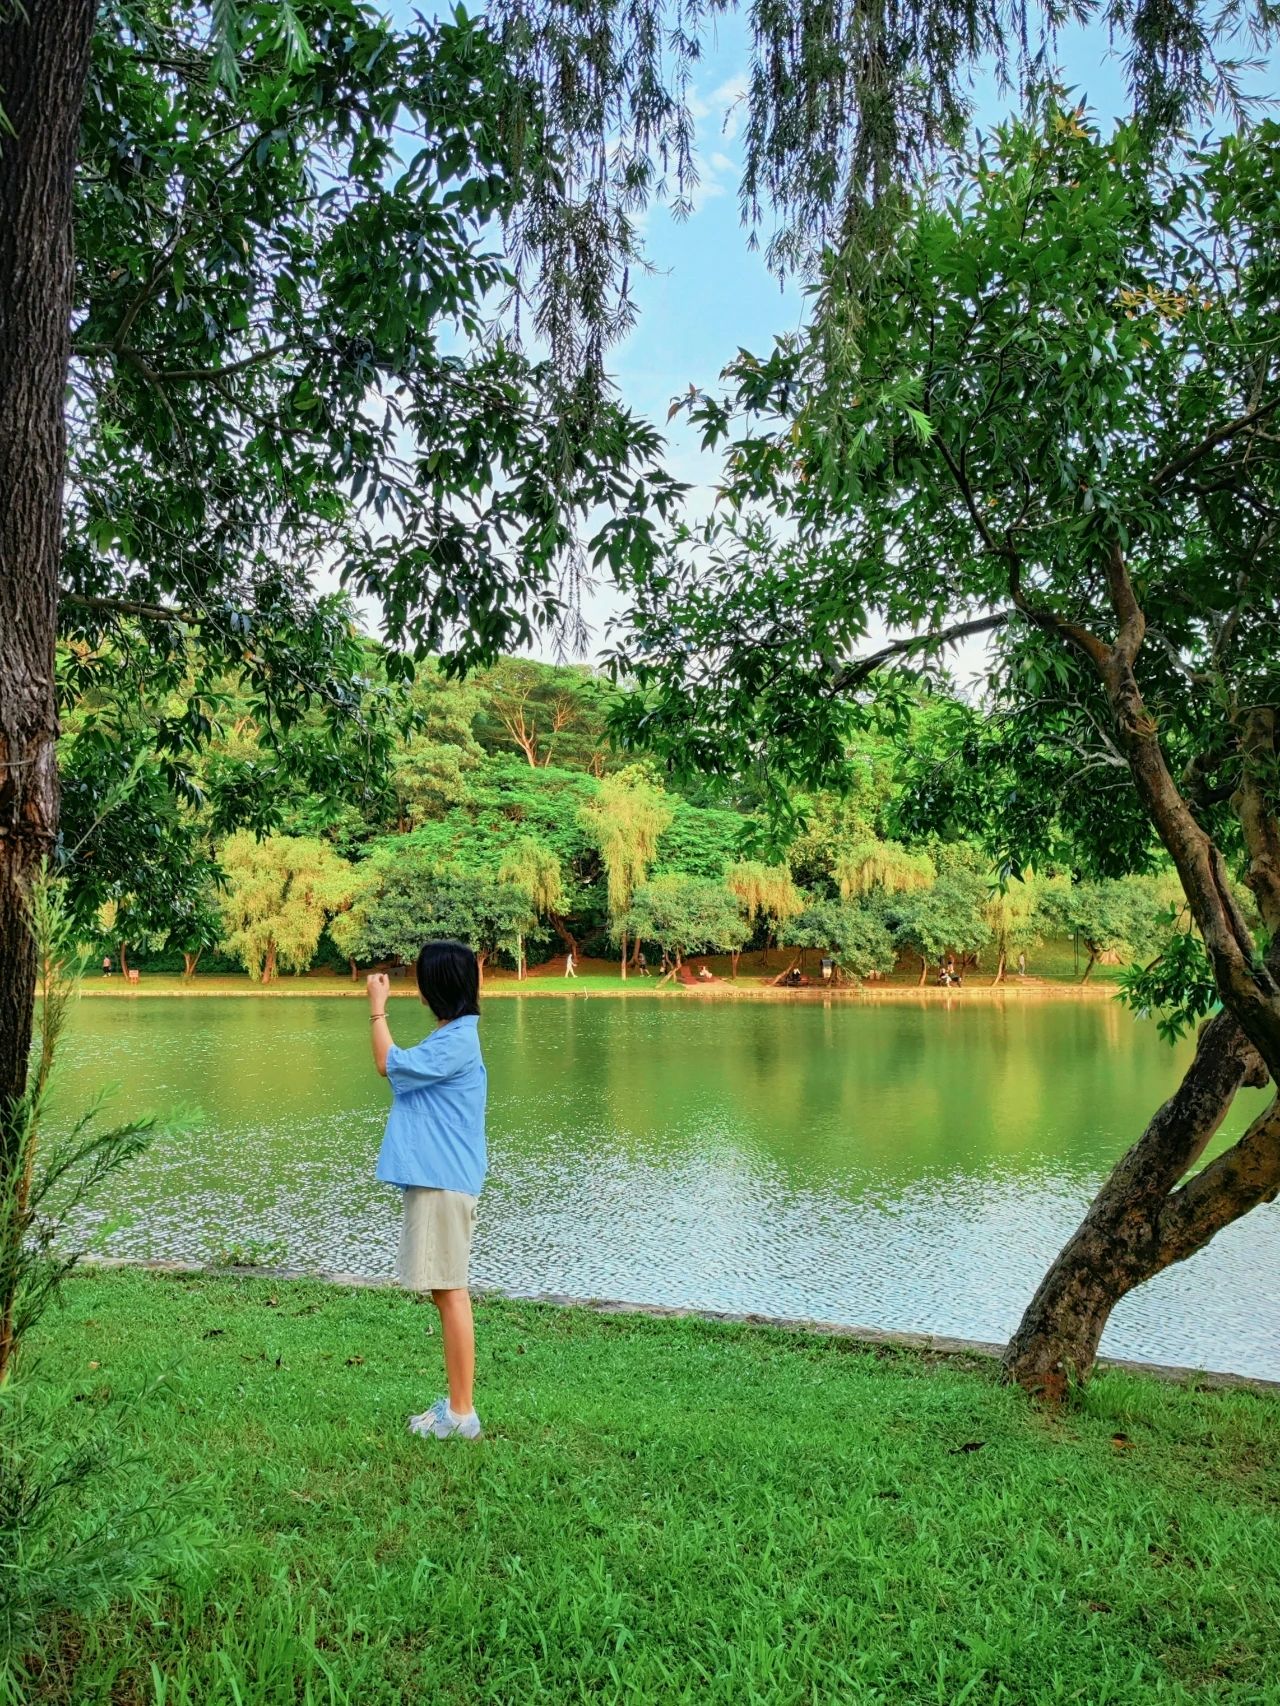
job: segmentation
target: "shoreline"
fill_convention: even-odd
[[[496,1299],[607,1316],[639,1316],[660,1321],[695,1321],[756,1328],[801,1336],[847,1340],[859,1345],[954,1361],[999,1361],[1005,1347],[994,1342],[905,1330],[883,1329],[805,1317],[774,1316],[756,1312],[726,1311],[692,1305],[660,1305],[620,1299],[586,1298],[545,1291],[529,1292],[491,1286],[471,1288],[476,1301]],[[123,1270],[149,1272],[160,1276],[314,1282],[340,1289],[399,1290],[394,1279],[343,1272],[271,1266],[231,1266],[167,1259],[87,1256],[78,1263],[72,1274]],[[1099,1355],[1097,1370],[1114,1370],[1175,1384],[1213,1390],[1244,1390],[1267,1396],[1280,1394],[1280,1379],[1174,1364]]]
[[[683,997],[704,1001],[761,1001],[848,1004],[894,1002],[917,1004],[1002,1003],[1006,1001],[1094,1001],[1118,998],[1118,986],[1104,981],[1081,983],[1048,982],[966,984],[957,989],[934,985],[880,984],[845,987],[784,988],[763,984],[721,982],[702,987],[685,985],[637,988],[633,980],[583,988],[553,986],[550,979],[531,979],[520,982],[513,978],[486,983],[481,990],[482,999],[609,999],[664,1000]],[[115,1000],[242,998],[291,999],[367,999],[363,985],[287,977],[268,985],[230,979],[214,988],[159,977],[132,986],[115,979],[81,985],[82,998]],[[391,987],[390,998],[418,1001],[415,987]]]

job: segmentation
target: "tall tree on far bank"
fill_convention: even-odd
[[[566,894],[561,863],[555,853],[533,837],[525,835],[519,838],[499,865],[497,874],[500,881],[511,884],[527,896],[530,908],[536,917],[543,918],[561,914],[565,908]],[[526,974],[525,942],[523,930],[517,941],[517,977],[522,980]]]
[[[749,924],[764,923],[766,959],[770,933],[776,938],[783,925],[804,910],[805,900],[786,865],[769,865],[757,860],[740,860],[730,867],[725,876],[726,885],[737,900]],[[737,975],[739,950],[733,953],[733,976]]]
[[[219,852],[226,885],[221,901],[225,953],[240,959],[251,979],[271,983],[278,970],[303,972],[311,963],[328,919],[351,905],[354,893],[353,868],[317,839],[279,835],[258,839],[245,831],[230,837]]]
[[[600,853],[606,876],[609,915],[615,926],[621,947],[621,976],[626,979],[628,964],[628,925],[626,921],[636,889],[644,883],[656,855],[659,839],[674,819],[673,807],[637,766],[603,779],[594,798],[578,812],[583,828]]]
[[[837,973],[846,973],[858,980],[871,975],[888,973],[893,969],[898,952],[886,923],[871,907],[847,900],[810,895],[799,913],[790,918],[782,928],[782,939],[793,954],[791,962],[772,982],[783,986],[796,971],[803,976],[808,952],[816,950],[833,957]]]
[[[672,959],[673,974],[681,968],[685,954],[700,952],[730,952],[736,958],[750,931],[738,900],[722,881],[669,873],[637,885],[624,912],[614,918],[614,929],[623,946],[624,962],[628,934],[639,944],[645,941],[655,943]]]
[[[517,957],[522,939],[538,923],[527,890],[490,872],[466,870],[440,861],[422,847],[409,845],[372,856],[368,864],[370,885],[360,904],[363,928],[348,938],[351,952],[358,957],[412,965],[424,941],[432,937],[452,937],[466,943],[476,953],[482,981],[487,962],[500,951]]]

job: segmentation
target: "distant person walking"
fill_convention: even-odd
[[[112,964],[110,955],[104,955],[102,963],[102,971],[104,976],[111,976]]]
[[[637,953],[637,967],[641,975],[647,977],[650,975],[646,957],[642,950]]]
[[[1025,951],[1020,951],[1018,955],[1017,966],[1018,964],[1018,974],[1021,978],[1026,976],[1027,959]]]
[[[564,974],[566,978],[576,978],[576,960],[574,952],[571,950],[566,954],[565,965],[565,972]]]

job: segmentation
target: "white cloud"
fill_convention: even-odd
[[[708,95],[701,95],[696,89],[691,93],[689,106],[699,130],[710,129],[727,142],[733,141],[737,136],[745,109],[747,82],[745,73],[737,73],[722,83]]]

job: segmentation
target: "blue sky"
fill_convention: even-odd
[[[637,327],[613,352],[612,369],[625,403],[662,426],[668,438],[670,472],[690,485],[689,508],[698,517],[708,513],[718,470],[716,458],[702,452],[682,415],[666,426],[670,400],[691,385],[714,390],[719,373],[740,347],[764,352],[776,335],[800,323],[804,299],[794,285],[782,289],[767,268],[762,250],[752,250],[739,216],[738,185],[742,160],[741,109],[735,105],[747,73],[749,36],[740,12],[723,17],[705,52],[695,91],[701,182],[691,217],[677,222],[663,207],[654,208],[645,219],[646,250],[653,270],[632,281],[639,310]],[[1057,55],[1061,81],[1076,92],[1105,124],[1126,111],[1123,65],[1100,28],[1064,31]],[[1000,91],[993,76],[980,72],[974,82],[974,126],[986,130],[1009,114],[1016,97]],[[618,605],[607,587],[589,593],[584,610],[597,642]],[[1246,82],[1249,93],[1275,95],[1277,60]],[[976,646],[955,661],[961,676],[981,666],[982,651]],[[390,13],[407,21],[415,8],[406,0],[391,0]]]

